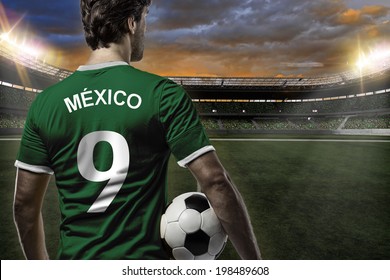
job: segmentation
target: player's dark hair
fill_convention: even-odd
[[[137,23],[141,20],[143,9],[151,4],[151,0],[80,0],[81,15],[85,34],[85,38],[88,45],[93,50],[100,48],[105,48],[109,47],[110,43],[118,43],[129,30],[127,22],[128,18],[133,17]]]

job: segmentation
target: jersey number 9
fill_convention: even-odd
[[[88,134],[83,137],[78,146],[77,159],[78,168],[81,175],[86,179],[93,182],[100,182],[107,181],[106,185],[100,194],[87,212],[90,213],[100,213],[105,212],[107,208],[111,203],[121,188],[127,176],[130,162],[130,155],[128,145],[126,139],[121,134],[110,131],[96,131]],[[108,142],[111,145],[113,153],[113,161],[110,169],[102,172],[96,169],[93,159],[93,152],[97,143],[102,141]]]

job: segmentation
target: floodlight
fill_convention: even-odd
[[[21,44],[16,41],[18,40],[16,40],[10,36],[9,32],[7,33],[3,33],[0,35],[1,41],[3,41],[7,44],[12,47],[12,51],[13,51],[15,55],[23,54],[25,56],[29,56],[35,58],[39,57],[41,53],[41,52],[38,48],[32,45],[31,46],[29,45],[25,42]]]
[[[4,33],[0,34],[0,39],[5,41],[9,41],[9,33]]]
[[[366,68],[385,68],[388,66],[390,59],[390,49],[388,48],[377,47],[372,50],[371,50],[369,54],[366,54],[362,52],[359,54],[359,58],[356,63],[356,65],[360,71],[361,71]]]

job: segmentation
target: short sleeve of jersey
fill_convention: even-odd
[[[173,154],[178,162],[179,166],[184,167],[193,160],[205,153],[215,150],[213,146],[211,146],[208,138],[200,121],[198,114],[189,97],[182,87],[171,81],[168,81],[164,86],[161,94],[160,107],[160,121],[162,122],[166,137],[167,142]]]
[[[16,167],[37,173],[43,173],[52,174],[53,172],[50,166],[50,162],[47,153],[46,148],[41,138],[38,133],[38,130],[35,124],[36,114],[36,102],[33,102],[28,114],[27,117],[19,150],[15,164]]]

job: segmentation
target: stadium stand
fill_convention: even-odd
[[[261,102],[233,102],[229,101],[223,102],[196,102],[195,105],[200,114],[210,114],[214,113],[223,114],[249,114],[253,115],[276,114],[282,115],[289,114],[303,114],[305,115],[315,113],[340,113],[345,114],[351,112],[386,109],[390,109],[390,102],[389,93],[382,94],[358,96],[346,98],[330,100],[326,99],[322,99],[318,101],[301,100],[298,102],[290,102],[287,100],[279,102],[275,101]]]
[[[389,129],[390,127],[390,115],[385,115],[383,116],[371,116],[361,117],[363,116],[357,117],[349,118],[344,127],[344,129]]]
[[[35,98],[37,94],[38,93],[32,92],[31,92],[21,89],[6,86],[0,85],[0,105],[2,109],[13,109],[19,111],[23,111],[25,112],[30,106],[32,102]]]
[[[23,128],[24,126],[25,121],[25,117],[15,115],[11,114],[4,113],[0,113],[0,129],[3,128]]]
[[[237,118],[233,119],[225,117],[220,117],[213,119],[208,118],[206,119],[201,119],[206,129],[215,131],[216,130],[233,130],[235,131],[240,130],[244,131],[251,130],[256,130],[256,132],[263,131],[310,131],[308,130],[317,131],[331,131],[345,129],[343,130],[352,129],[390,129],[390,114],[387,115],[366,117],[338,118],[292,118],[294,119],[282,118],[273,119],[265,118]],[[346,120],[345,124],[342,127],[342,123]]]
[[[250,131],[254,132],[271,131],[326,131],[364,129],[390,129],[390,63],[387,61],[376,69],[368,69],[362,72],[355,70],[318,77],[290,78],[244,78],[178,77],[169,77],[174,81],[183,86],[192,98],[205,127],[211,131]],[[4,133],[4,128],[18,128],[21,132],[28,109],[36,96],[44,89],[70,75],[70,71],[54,67],[26,54],[17,53],[5,42],[0,40],[0,60],[1,64],[0,79],[0,133]]]

